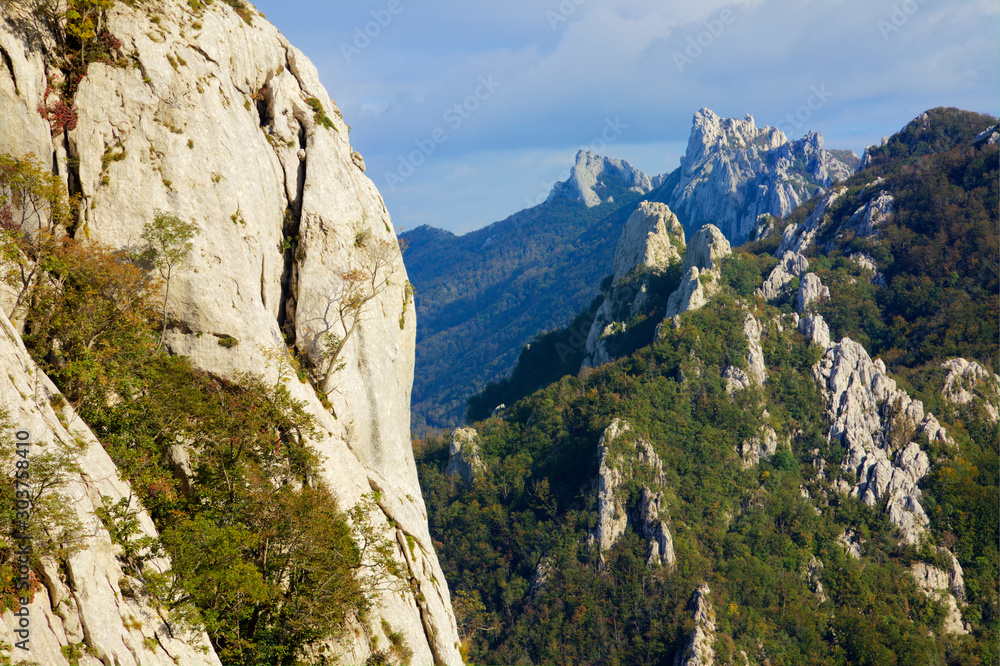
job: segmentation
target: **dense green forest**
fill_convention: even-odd
[[[501,414],[474,424],[481,464],[471,485],[447,473],[449,438],[429,437],[415,443],[436,548],[449,581],[468,659],[473,663],[670,664],[686,647],[694,625],[689,599],[701,583],[709,583],[717,628],[713,636],[716,664],[996,664],[1000,659],[999,545],[1000,435],[981,399],[961,406],[943,398],[944,361],[960,355],[998,372],[998,146],[972,140],[997,119],[950,109],[935,109],[920,117],[871,155],[871,166],[841,185],[846,190],[828,210],[806,255],[832,296],[814,306],[829,324],[834,341],[848,335],[885,363],[889,373],[945,425],[954,447],[916,437],[931,459],[931,470],[920,486],[931,528],[917,545],[906,545],[884,511],[838,491],[837,483],[856,481],[843,467],[845,445],[833,438],[813,368],[824,352],[787,324],[794,290],[768,304],[753,294],[771,271],[784,226],[804,221],[815,208],[815,200],[780,221],[773,235],[737,250],[722,266],[723,288],[706,307],[683,314],[679,327],[663,326],[661,337],[598,369],[581,371],[543,356],[566,342],[593,311],[585,309],[571,327],[536,338],[509,380],[470,402],[481,416],[489,415],[494,399],[515,397]],[[649,566],[646,541],[631,524],[604,559],[588,538],[597,525],[599,441],[613,419],[627,419],[636,435],[651,442],[663,466],[663,511],[669,518],[676,560],[674,566]],[[966,599],[960,607],[969,635],[944,632],[946,606],[923,593],[908,572],[916,562],[950,568],[938,546],[950,548],[964,569]],[[747,310],[762,323],[767,382],[730,394],[723,373],[729,366],[746,368],[747,342],[741,330]],[[857,237],[843,224],[883,190],[892,194],[895,208],[873,237]],[[776,454],[747,467],[738,452],[762,425],[775,429],[779,442]],[[860,251],[872,257],[885,284],[849,256]],[[641,484],[625,477],[626,504],[635,511]],[[861,558],[846,554],[844,534],[860,543]]]

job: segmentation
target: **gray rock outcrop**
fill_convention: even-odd
[[[719,229],[710,223],[701,228],[688,243],[682,268],[682,278],[680,286],[669,298],[665,319],[671,319],[689,310],[696,310],[707,304],[711,296],[718,291],[721,275],[721,260],[732,253],[730,243]]]
[[[870,506],[885,506],[891,522],[901,529],[905,543],[916,544],[930,522],[920,503],[921,493],[918,485],[929,470],[930,464],[926,453],[910,438],[918,432],[925,433],[930,440],[947,441],[945,431],[933,416],[924,412],[922,403],[896,387],[896,382],[888,377],[882,360],[873,361],[862,346],[845,337],[839,344],[831,344],[813,371],[827,401],[827,416],[831,423],[828,438],[841,441],[848,451],[841,468],[856,475],[856,484],[848,490]]]
[[[782,255],[778,264],[773,269],[761,287],[756,291],[756,295],[768,301],[776,299],[781,293],[785,286],[795,278],[801,278],[808,269],[809,264],[807,259],[799,253],[791,251],[786,251]]]
[[[849,258],[863,268],[871,272],[871,276],[870,280],[873,285],[877,287],[883,288],[887,286],[885,278],[883,274],[879,269],[875,261],[870,255],[861,252],[852,254]]]
[[[689,604],[693,612],[695,625],[687,645],[682,653],[678,654],[674,662],[675,666],[712,666],[715,662],[715,653],[714,646],[717,627],[715,620],[715,612],[709,597],[711,591],[707,583],[702,583],[694,594]]]
[[[662,506],[664,481],[662,462],[649,442],[641,438],[626,442],[619,441],[632,429],[629,422],[615,418],[604,432],[598,446],[600,461],[598,476],[597,525],[588,542],[597,545],[601,562],[630,524],[649,542],[647,562],[650,566],[672,567],[676,561],[671,534],[664,518],[665,510]],[[622,492],[625,482],[635,478],[643,485],[638,506],[631,511]]]
[[[444,577],[433,550],[409,438],[409,407],[414,358],[415,319],[407,301],[406,277],[384,201],[364,173],[348,139],[349,130],[308,59],[256,13],[248,24],[223,2],[195,9],[183,3],[158,5],[154,15],[119,2],[109,11],[107,25],[135,66],[91,64],[77,91],[78,124],[53,140],[38,111],[46,85],[45,65],[22,38],[0,25],[0,44],[10,56],[16,84],[0,66],[0,117],[11,130],[0,136],[0,152],[21,154],[30,149],[74,183],[80,197],[80,230],[96,241],[115,248],[134,247],[157,208],[195,222],[200,230],[188,269],[175,275],[171,283],[166,341],[172,353],[187,355],[198,368],[225,378],[247,370],[275,379],[280,372],[264,350],[292,342],[301,354],[319,362],[324,332],[343,333],[343,321],[331,316],[331,306],[344,296],[349,271],[377,267],[387,286],[367,304],[340,358],[344,364],[319,395],[307,384],[288,382],[289,390],[317,418],[318,435],[314,445],[324,459],[323,475],[345,508],[373,490],[381,492],[377,525],[387,530],[394,523],[416,546],[399,548],[395,556],[409,567],[412,584],[405,593],[379,595],[368,620],[375,635],[382,635],[381,618],[403,634],[416,664],[461,663],[457,630]],[[366,641],[349,639],[333,647],[348,661],[364,662],[372,651]],[[237,345],[219,346],[222,337],[236,339]],[[111,151],[123,157],[108,161]]]
[[[445,475],[457,475],[461,477],[464,483],[471,485],[477,476],[483,469],[483,463],[478,454],[478,432],[472,428],[457,428],[452,435],[449,451],[449,459],[445,471]]]
[[[581,150],[577,153],[575,163],[571,170],[569,179],[554,186],[548,197],[548,201],[561,198],[584,203],[588,208],[597,206],[606,201],[612,201],[611,195],[602,195],[604,186],[612,180],[624,185],[631,191],[642,194],[648,193],[662,182],[662,177],[651,178],[624,160],[615,159],[599,156],[588,150]]]
[[[747,240],[761,214],[782,217],[836,181],[851,176],[857,164],[856,156],[847,163],[824,149],[822,135],[813,132],[791,143],[781,131],[770,127],[757,128],[751,115],[743,119],[723,118],[704,107],[694,115],[693,126],[686,153],[681,160],[679,179],[668,201],[670,206],[682,219],[688,232],[708,223],[716,224],[735,245]]]
[[[681,262],[685,249],[685,235],[678,219],[664,203],[642,202],[627,221],[616,248],[612,284],[604,293],[604,299],[597,311],[586,340],[586,356],[582,367],[597,367],[615,358],[615,350],[608,345],[608,337],[625,329],[627,320],[642,310],[648,301],[650,278],[672,265]]]
[[[973,139],[973,145],[981,143],[985,143],[987,145],[992,145],[1000,143],[1000,132],[998,132],[998,126],[994,125],[980,133]]]
[[[742,443],[740,453],[743,463],[743,468],[746,469],[757,466],[762,458],[769,458],[777,451],[778,441],[777,435],[773,428],[765,425],[761,427],[755,435],[749,440]]]
[[[891,217],[894,209],[894,198],[889,192],[883,190],[858,209],[837,231],[838,235],[851,232],[860,237],[869,237],[875,235],[878,227]]]
[[[830,346],[831,336],[828,325],[821,315],[807,314],[800,318],[797,328],[813,344],[825,349]]]
[[[962,569],[954,555],[945,549],[941,549],[943,555],[950,558],[952,562],[952,572],[947,572],[936,566],[922,562],[913,563],[910,570],[919,587],[927,596],[937,600],[944,605],[947,615],[944,622],[944,633],[963,635],[970,633],[969,628],[963,624],[959,605],[959,601],[964,599],[965,595]]]
[[[786,252],[802,253],[813,243],[820,228],[827,219],[827,210],[839,199],[846,194],[847,188],[841,186],[834,188],[820,199],[812,213],[801,223],[787,225],[782,233],[782,241],[773,256],[782,258]]]
[[[1000,375],[992,373],[978,363],[961,358],[954,358],[942,363],[942,367],[948,371],[942,391],[945,398],[958,405],[967,405],[977,401],[982,405],[990,421],[996,425],[1000,411]]]
[[[614,281],[619,281],[637,269],[660,270],[674,263],[678,263],[682,261],[686,246],[684,230],[675,214],[663,203],[643,201],[627,220],[616,249],[614,261]]]
[[[0,403],[7,412],[10,426],[30,434],[29,460],[52,454],[67,456],[76,467],[63,470],[63,483],[53,491],[68,515],[59,520],[65,527],[54,539],[79,542],[64,559],[42,557],[41,583],[30,605],[29,650],[12,649],[13,663],[36,663],[57,666],[70,665],[63,648],[88,649],[78,662],[90,666],[107,663],[135,666],[172,666],[176,663],[211,666],[220,663],[205,634],[177,636],[166,624],[159,608],[129,590],[140,585],[124,573],[117,557],[120,550],[95,512],[133,496],[131,490],[96,437],[60,395],[54,384],[37,368],[5,314],[0,311]],[[156,537],[156,529],[148,513],[132,499],[140,535]],[[7,641],[13,642],[19,619],[8,610],[0,618],[0,623]],[[145,565],[160,573],[170,568],[169,558],[154,558]],[[13,460],[3,461],[3,474],[11,474]],[[2,432],[0,436],[13,439],[14,432]]]
[[[813,273],[807,273],[801,278],[799,289],[795,298],[795,308],[797,312],[803,313],[815,303],[830,298],[830,290],[825,286],[817,275]]]

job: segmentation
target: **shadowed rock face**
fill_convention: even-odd
[[[371,261],[369,248],[396,242],[392,224],[378,190],[362,172],[363,159],[351,149],[347,127],[307,58],[258,15],[249,25],[222,2],[193,13],[184,3],[157,6],[155,25],[146,14],[118,4],[109,14],[108,27],[137,65],[122,68],[92,63],[75,97],[79,118],[76,128],[53,139],[38,112],[46,87],[46,65],[19,35],[0,25],[0,44],[13,66],[0,68],[0,153],[35,152],[44,164],[53,163],[81,197],[81,228],[91,239],[118,248],[138,245],[143,227],[158,209],[195,222],[199,229],[189,269],[175,275],[171,284],[166,341],[171,351],[189,356],[197,367],[222,377],[249,370],[275,379],[278,371],[262,351],[292,341],[301,353],[318,360],[321,335],[332,323],[327,309],[346,285],[342,275]],[[383,594],[369,620],[378,636],[382,617],[403,634],[414,654],[413,663],[460,663],[457,631],[446,584],[430,540],[409,438],[409,407],[414,361],[415,316],[406,295],[406,272],[395,248],[381,269],[389,286],[368,304],[340,359],[346,363],[326,387],[331,407],[325,408],[309,385],[291,381],[290,390],[318,419],[320,435],[314,445],[325,459],[324,475],[345,508],[375,488],[381,492],[379,523],[415,540],[414,548],[399,547],[398,558],[407,563],[420,594]],[[366,661],[371,648],[361,638],[333,647],[349,661]],[[109,151],[125,153],[119,161],[101,160]],[[239,343],[225,348],[217,341],[231,336]]]

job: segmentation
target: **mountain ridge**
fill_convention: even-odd
[[[625,223],[641,199],[668,203],[691,235],[713,219],[726,235],[747,236],[761,214],[784,214],[831,179],[830,173],[845,174],[852,168],[823,148],[822,136],[814,132],[792,143],[777,128],[757,128],[751,116],[742,120],[721,118],[706,108],[694,114],[688,152],[679,167],[667,175],[648,176],[625,161],[598,156],[588,150],[579,150],[567,181],[554,184],[545,203],[515,213],[505,219],[459,236],[422,227],[401,234],[411,245],[404,259],[415,287],[418,314],[417,370],[414,389],[414,425],[417,430],[458,424],[463,415],[466,399],[489,383],[509,375],[522,345],[541,331],[554,330],[569,321],[599,293],[590,285],[597,284]],[[555,271],[569,286],[554,302],[539,308],[531,303],[542,281],[550,282]],[[464,352],[453,362],[445,361],[446,351],[473,349],[466,342],[485,339],[489,351],[477,357]],[[745,171],[722,180],[712,174],[716,160],[727,168],[741,164]],[[559,265],[556,271],[536,263],[544,254]],[[507,253],[501,256],[486,243],[499,243]],[[724,222],[712,217],[724,209]],[[506,315],[495,309],[501,301]]]

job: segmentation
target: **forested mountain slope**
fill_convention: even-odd
[[[508,376],[521,347],[538,333],[564,326],[593,300],[601,279],[608,274],[622,227],[642,198],[669,203],[690,235],[707,222],[714,222],[730,240],[743,242],[760,214],[782,215],[855,170],[859,160],[852,152],[824,150],[822,135],[814,132],[792,142],[777,128],[757,127],[751,115],[743,119],[721,118],[706,108],[695,113],[687,152],[677,170],[668,175],[649,177],[625,162],[580,151],[566,181],[554,185],[547,202],[460,237],[424,226],[401,235],[410,246],[404,258],[415,289],[419,321],[413,407],[416,428],[456,425],[461,419],[466,400],[489,382]]]
[[[666,252],[601,290],[606,300],[655,279],[669,279],[668,289],[647,291],[649,300],[623,299],[599,337],[613,359],[597,368],[549,368],[548,386],[508,385],[510,392],[526,396],[471,428],[419,442],[418,460],[436,546],[454,595],[468,658],[489,663],[772,664],[995,664],[1000,618],[998,368],[998,153],[996,119],[953,109],[933,109],[864,157],[867,168],[784,218],[759,224],[760,240],[734,250],[711,225],[686,238],[682,261]],[[669,239],[671,226],[648,224],[647,246]],[[548,339],[550,354],[571,337],[565,330]]]

